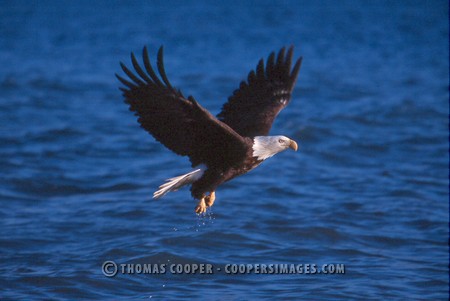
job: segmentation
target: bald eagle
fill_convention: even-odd
[[[143,47],[143,67],[138,62],[135,55],[131,52],[131,62],[135,72],[130,71],[124,64],[120,63],[122,69],[129,79],[116,75],[123,85],[120,89],[130,110],[134,112],[142,128],[149,132],[154,138],[176,154],[189,157],[194,171],[166,180],[152,196],[156,199],[183,186],[191,184],[191,195],[199,201],[194,211],[198,214],[205,213],[207,208],[212,206],[215,200],[215,192],[218,186],[255,168],[265,160],[280,152],[290,148],[296,151],[298,147],[295,141],[284,136],[268,136],[272,123],[280,111],[288,105],[301,66],[302,58],[297,59],[292,69],[293,46],[288,49],[282,48],[277,55],[272,51],[265,64],[262,58],[257,65],[256,70],[249,73],[247,80],[240,83],[239,89],[235,90],[223,107],[221,112],[215,117],[198,103],[192,96],[184,97],[180,90],[173,87],[167,78],[163,63],[163,46],[158,51],[156,64],[159,77],[150,64],[147,48]]]

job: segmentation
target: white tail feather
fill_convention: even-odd
[[[186,185],[191,184],[200,179],[204,172],[206,168],[204,165],[197,169],[186,174],[171,178],[166,180],[166,183],[162,184],[157,191],[153,193],[153,198],[158,199],[166,194],[171,191],[175,191],[182,187]]]

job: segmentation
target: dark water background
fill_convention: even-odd
[[[448,158],[448,1],[265,1],[198,4],[188,1],[2,1],[0,11],[0,256],[0,300],[61,299],[150,299],[170,300],[188,297],[207,300],[300,299],[323,299],[364,300],[395,299],[448,300],[448,225],[449,219]],[[170,80],[187,95],[192,94],[207,108],[217,114],[222,104],[260,58],[285,45],[295,45],[295,54],[305,58],[291,104],[278,118],[271,133],[288,135],[301,143],[299,153],[286,151],[264,163],[258,169],[219,188],[215,207],[203,218],[192,213],[195,204],[186,188],[155,202],[151,198],[153,190],[165,179],[191,170],[187,159],[171,154],[144,132],[123,103],[114,74],[120,71],[118,61],[129,62],[129,51],[139,52],[147,44],[154,60],[158,46],[165,45],[166,69]],[[208,263],[218,266],[236,263],[345,264],[345,275],[302,274],[286,275],[171,275],[119,275],[109,279],[102,274],[101,264],[108,259],[121,263]]]

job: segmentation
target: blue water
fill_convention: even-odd
[[[186,1],[3,1],[0,10],[0,230],[0,300],[181,299],[187,297],[207,300],[314,299],[369,300],[448,300],[448,227],[449,217],[448,162],[449,63],[448,56],[448,1],[273,1],[197,4]],[[291,105],[278,116],[271,133],[287,135],[299,142],[299,152],[282,152],[250,173],[218,188],[216,205],[202,218],[193,214],[195,203],[187,188],[154,202],[151,194],[165,179],[191,170],[187,159],[172,154],[141,129],[123,102],[114,73],[120,71],[119,60],[128,63],[130,50],[139,53],[146,44],[154,60],[158,46],[165,45],[166,70],[171,81],[187,95],[192,94],[209,110],[218,114],[222,104],[261,57],[291,43],[304,60]],[[121,264],[212,264],[216,269],[229,264],[345,264],[345,274],[226,274],[223,269],[211,275],[121,274],[108,278],[101,272],[102,263],[108,260]]]

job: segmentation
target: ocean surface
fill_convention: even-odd
[[[208,300],[447,300],[449,285],[449,161],[448,148],[449,78],[448,1],[310,1],[243,1],[201,4],[194,1],[1,1],[0,16],[0,300],[174,300],[186,298]],[[192,170],[188,159],[171,153],[141,129],[123,101],[114,73],[121,74],[119,60],[129,65],[131,50],[139,55],[146,44],[153,62],[160,45],[164,45],[166,70],[172,84],[188,95],[192,95],[214,115],[260,59],[284,46],[295,45],[295,56],[303,56],[303,64],[290,106],[279,115],[270,134],[282,134],[299,141],[299,152],[283,151],[250,173],[219,187],[215,206],[202,217],[194,213],[195,202],[186,188],[155,201],[151,194],[166,179]],[[169,267],[190,267],[210,264],[214,274],[176,274]],[[294,273],[263,273],[258,267],[271,264],[295,266]],[[101,268],[105,261],[113,261],[119,269],[115,277],[106,277]],[[160,269],[144,272],[138,269],[151,265]],[[324,263],[336,268],[335,273],[322,269]],[[336,273],[342,263],[346,273]]]

